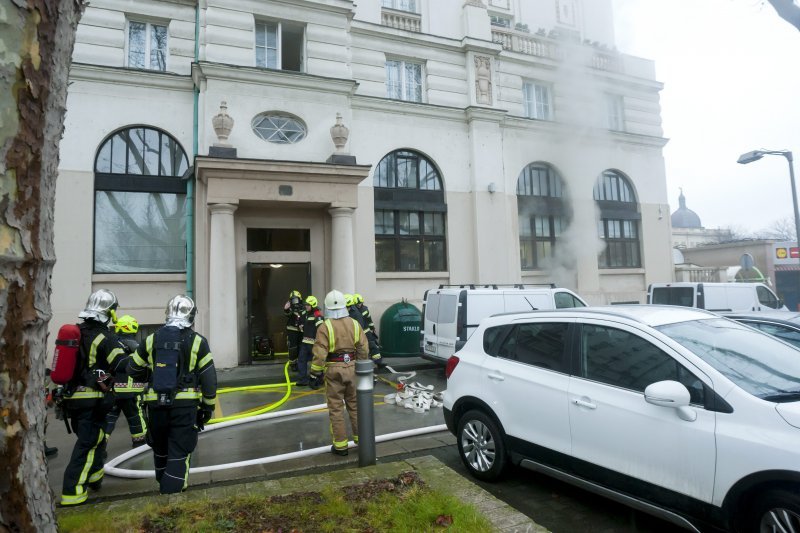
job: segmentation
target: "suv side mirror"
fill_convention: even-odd
[[[690,400],[690,394],[687,388],[679,382],[671,380],[666,380],[650,384],[644,391],[644,397],[645,401],[651,404],[666,407],[671,407],[676,409],[678,416],[682,419],[690,422],[696,420],[697,416],[696,412],[689,406]]]

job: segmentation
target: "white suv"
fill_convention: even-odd
[[[450,358],[445,369],[449,384],[444,394],[445,421],[457,440],[461,459],[472,475],[483,480],[497,479],[509,462],[580,486],[692,530],[716,528],[746,532],[773,531],[800,531],[800,351],[768,335],[706,311],[669,306],[642,305],[571,309],[496,316],[485,319],[460,352]]]

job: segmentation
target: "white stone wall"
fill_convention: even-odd
[[[78,30],[56,200],[56,265],[53,276],[53,333],[61,323],[73,321],[92,289],[107,287],[118,292],[123,309],[145,323],[160,323],[167,298],[185,290],[185,275],[93,275],[93,163],[101,142],[117,129],[140,124],[160,128],[177,139],[192,159],[194,88],[198,87],[198,152],[204,156],[218,140],[210,122],[224,100],[235,123],[228,141],[243,159],[324,162],[335,150],[328,131],[339,112],[351,133],[346,148],[362,164],[375,165],[392,150],[414,149],[432,160],[441,173],[447,206],[447,272],[375,273],[373,173],[358,188],[358,205],[353,218],[356,290],[365,296],[377,325],[384,309],[404,298],[420,307],[424,291],[444,283],[556,283],[574,289],[592,303],[642,301],[649,282],[671,279],[672,271],[658,83],[651,60],[619,56],[620,71],[584,67],[583,59],[563,62],[506,50],[486,39],[490,31],[482,9],[464,5],[463,0],[420,0],[421,34],[381,26],[380,0],[314,0],[301,2],[211,0],[200,8],[199,63],[194,65],[195,7],[188,2],[99,0],[89,6]],[[258,188],[244,193],[216,190],[212,199],[202,183],[198,183],[196,231],[198,331],[208,333],[209,201],[245,202],[233,213],[236,223],[237,317],[240,342],[245,343],[244,276],[247,254],[242,241],[246,226],[277,220],[313,227],[317,246],[326,252],[311,258],[314,292],[320,295],[329,290],[329,215],[318,207],[306,212],[249,204]],[[533,162],[548,162],[560,172],[574,217],[563,246],[574,259],[575,268],[528,272],[520,271],[516,185],[521,169]],[[610,168],[628,175],[638,198],[641,217],[642,269],[598,269],[597,209],[591,193],[599,174]],[[261,20],[287,20],[305,26],[303,74],[255,68],[255,22]],[[169,23],[169,73],[124,70],[126,20],[131,19]],[[423,62],[423,104],[386,100],[386,57]],[[250,127],[254,116],[269,111],[292,113],[308,126],[307,138],[296,144],[271,144],[257,137]],[[586,39],[613,46],[610,0],[581,1],[575,28]],[[535,31],[556,27],[555,0],[510,0],[506,13]],[[528,80],[553,84],[554,121],[525,119],[521,85]],[[474,56],[491,58],[491,105],[477,105]],[[609,132],[604,126],[606,93],[624,96],[625,133]],[[598,48],[586,45],[583,52],[594,53]]]

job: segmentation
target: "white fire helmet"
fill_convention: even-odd
[[[326,317],[331,319],[342,318],[348,316],[348,312],[346,306],[345,297],[343,293],[337,290],[332,290],[326,295],[324,303],[326,311],[325,310]]]
[[[168,302],[165,313],[166,315],[166,325],[171,326],[176,326],[182,328],[188,328],[192,326],[194,321],[197,309],[195,303],[190,297],[183,295],[177,295]]]
[[[83,311],[78,314],[79,318],[86,319],[94,319],[105,324],[110,320],[115,323],[116,321],[116,310],[118,306],[118,301],[114,293],[106,289],[99,289],[90,295]]]

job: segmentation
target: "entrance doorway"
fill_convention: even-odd
[[[247,303],[249,353],[251,362],[265,362],[284,363],[288,357],[286,338],[286,317],[283,311],[283,307],[291,290],[299,290],[304,297],[311,293],[311,263],[283,263],[279,264],[247,263],[248,280]]]

